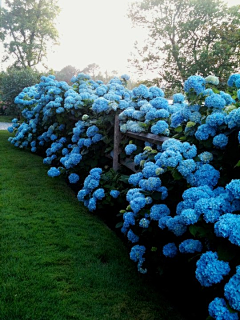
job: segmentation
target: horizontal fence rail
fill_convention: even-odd
[[[123,165],[128,168],[134,172],[137,172],[136,168],[135,170],[135,165],[132,159],[128,158],[124,160],[119,160],[119,156],[121,152],[120,147],[120,142],[122,138],[123,135],[139,140],[148,142],[153,144],[162,145],[164,141],[168,140],[170,138],[163,136],[159,136],[154,134],[148,133],[136,133],[130,132],[128,131],[124,134],[120,132],[119,119],[119,118],[118,114],[115,115],[114,134],[114,140],[113,161],[113,170],[116,171],[119,169],[120,165]]]

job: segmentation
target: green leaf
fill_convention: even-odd
[[[191,225],[189,228],[190,233],[195,237],[197,237],[201,238],[206,237],[209,233],[209,231],[205,228],[201,226]]]
[[[184,141],[186,141],[188,139],[184,136],[183,136],[179,138],[179,140]]]
[[[219,94],[220,91],[217,89],[213,87],[212,88],[213,92]]]
[[[239,167],[240,165],[240,159],[235,166],[233,167]]]
[[[174,131],[179,133],[183,131],[183,130],[182,126],[179,126],[175,128]]]
[[[123,226],[123,222],[118,222],[115,227],[116,228],[121,228]]]
[[[228,261],[232,260],[235,256],[235,251],[231,246],[231,248],[228,246],[222,244],[217,246],[217,250],[218,258],[221,260]]]
[[[157,247],[152,247],[151,250],[153,252],[157,251]]]
[[[189,121],[188,123],[187,121],[186,127],[189,128],[190,128],[196,125],[196,123],[191,121]]]
[[[182,179],[182,175],[175,169],[173,170],[172,171],[172,175],[175,181],[176,180],[181,180]]]

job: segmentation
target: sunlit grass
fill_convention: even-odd
[[[119,238],[101,221],[94,215],[90,214],[77,200],[72,191],[61,178],[51,178],[47,176],[47,168],[42,163],[42,158],[14,147],[6,139],[11,135],[7,132],[0,132],[0,277],[1,281],[0,320],[69,320],[73,319],[86,320],[116,319],[145,320],[164,320],[171,319],[179,320],[183,318],[171,304],[160,293],[155,291],[136,271],[136,267],[129,258],[128,252]]]

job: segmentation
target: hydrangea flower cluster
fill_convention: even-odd
[[[227,309],[227,304],[225,300],[222,298],[216,297],[209,305],[208,307],[209,315],[216,320],[238,320],[239,318],[237,313],[235,312],[230,312],[228,308]]]
[[[208,251],[207,252],[202,254],[199,260],[197,261],[196,266],[196,277],[202,286],[208,287],[213,285],[222,281],[224,276],[225,276],[230,272],[230,268],[229,263],[221,260],[218,260],[218,256],[216,252]]]
[[[88,211],[92,211],[96,210],[97,200],[101,200],[105,197],[105,193],[103,188],[98,188],[99,186],[102,170],[101,168],[94,168],[90,170],[89,175],[85,178],[83,187],[78,193],[77,197],[79,201],[84,203],[84,205],[90,210]]]

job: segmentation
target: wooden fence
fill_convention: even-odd
[[[113,161],[113,168],[116,172],[119,169],[120,165],[125,165],[123,166],[127,167],[134,172],[136,172],[135,166],[133,161],[129,157],[124,160],[120,160],[119,158],[121,151],[120,146],[120,142],[123,136],[128,136],[128,137],[140,140],[159,145],[162,145],[163,142],[169,139],[168,137],[155,135],[156,134],[146,133],[136,133],[130,132],[128,131],[124,134],[120,132],[119,119],[119,118],[118,114],[115,115],[114,134],[114,140]]]

